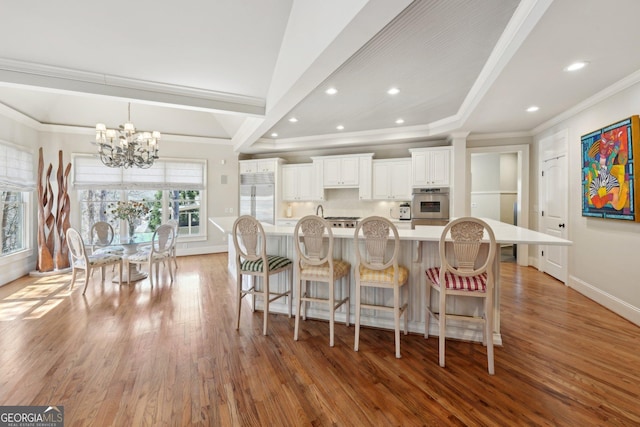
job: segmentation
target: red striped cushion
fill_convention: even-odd
[[[446,288],[454,290],[475,291],[486,292],[487,273],[483,273],[477,276],[465,277],[456,275],[450,272],[446,272],[445,275]],[[433,283],[440,286],[440,267],[434,267],[426,270],[427,278]]]

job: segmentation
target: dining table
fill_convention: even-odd
[[[150,245],[153,239],[154,232],[139,232],[130,237],[127,235],[118,235],[114,236],[113,245],[121,246],[124,248],[123,259],[123,281],[126,281],[129,277],[129,268],[132,268],[130,278],[131,282],[139,281],[148,277],[148,273],[139,269],[139,264],[134,264],[130,265],[127,261],[128,257],[138,252],[140,248],[146,245]],[[117,283],[118,282],[118,278],[114,277],[112,282]]]

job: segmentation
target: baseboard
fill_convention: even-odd
[[[206,254],[227,252],[228,249],[227,245],[218,245],[214,246],[208,246],[187,248],[183,249],[184,248],[178,248],[176,256],[181,257],[179,256],[201,255]]]
[[[570,276],[568,285],[580,293],[633,323],[640,326],[640,308],[633,306],[626,302],[616,297],[609,294],[594,286],[579,279],[574,276]]]

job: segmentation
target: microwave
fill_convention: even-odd
[[[436,188],[415,188],[412,195],[411,214],[412,219],[440,220],[449,221],[449,193],[448,189]]]

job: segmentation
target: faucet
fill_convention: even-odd
[[[316,216],[318,216],[319,210],[322,214],[321,217],[324,218],[324,209],[322,205],[320,204],[319,204],[316,209]]]

